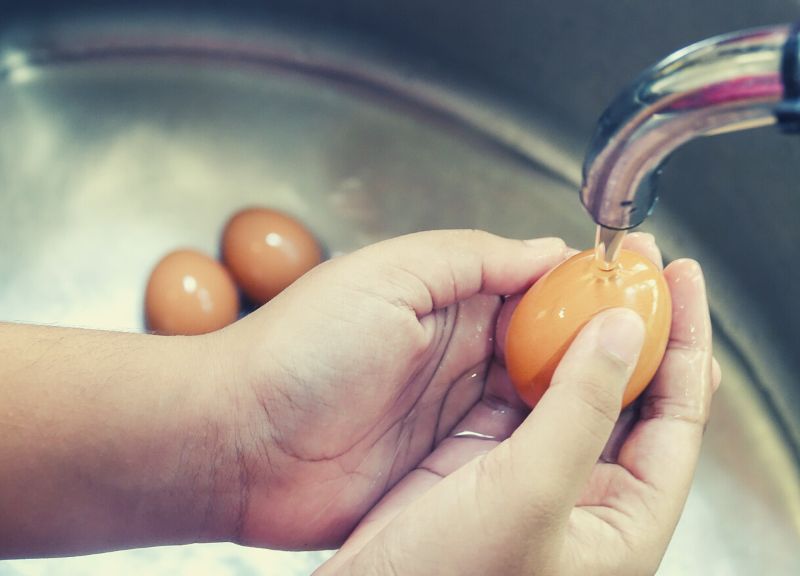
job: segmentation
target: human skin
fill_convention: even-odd
[[[449,549],[458,557],[502,558],[505,564],[470,564],[480,574],[510,568],[530,571],[517,549],[532,541],[552,542],[549,554],[534,555],[550,566],[567,541],[538,535],[572,534],[572,510],[598,508],[613,516],[600,530],[612,530],[615,507],[593,504],[597,489],[623,507],[639,499],[660,507],[658,516],[635,515],[625,527],[650,536],[616,560],[617,564],[640,556],[657,565],[681,510],[692,475],[713,386],[710,335],[702,275],[694,262],[677,262],[666,271],[676,303],[672,346],[638,413],[627,411],[606,449],[606,462],[596,463],[618,413],[613,391],[624,388],[625,369],[603,372],[603,383],[577,375],[580,368],[596,373],[599,340],[636,341],[637,322],[619,311],[575,343],[559,372],[568,375],[529,417],[510,385],[502,363],[502,341],[515,297],[570,253],[559,239],[518,242],[475,231],[438,231],[394,239],[333,260],[312,271],[254,314],[215,334],[185,338],[0,324],[0,387],[5,403],[0,415],[0,553],[6,557],[69,554],[133,546],[219,540],[290,549],[335,547],[351,537],[321,574],[382,570],[388,560],[399,573],[429,573],[429,563]],[[492,483],[481,484],[499,503],[480,513],[457,498],[495,468],[521,470],[534,465],[545,490],[525,480],[526,490],[491,489]],[[483,530],[498,523],[497,538],[523,521],[528,539],[486,539]],[[661,263],[651,237],[639,234],[627,244]],[[547,418],[548,412],[568,410],[574,403],[591,407],[571,420]],[[664,483],[648,495],[626,475],[641,465],[643,484]],[[598,548],[590,532],[576,557],[596,563],[587,551]],[[678,338],[688,325],[696,327],[691,343]],[[480,541],[471,540],[468,526],[482,526]],[[547,451],[542,445],[541,428],[553,437]],[[453,557],[452,571],[471,573]],[[539,507],[553,523],[538,524]],[[649,477],[664,469],[672,479]],[[457,434],[466,430],[489,438]],[[410,557],[423,564],[402,564]]]

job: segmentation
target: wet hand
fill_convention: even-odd
[[[644,338],[641,319],[627,310],[612,310],[600,314],[581,331],[558,368],[550,389],[532,412],[526,416],[502,368],[502,342],[487,375],[480,401],[436,445],[430,454],[395,486],[369,513],[337,554],[319,570],[319,574],[476,574],[640,575],[655,573],[685,503],[699,452],[713,392],[719,384],[720,372],[712,357],[710,324],[702,272],[695,262],[683,260],[673,263],[664,271],[673,297],[671,340],[660,370],[640,401],[618,417],[622,394]],[[660,255],[651,238],[639,235],[628,240],[628,247],[644,252],[660,264]],[[513,306],[512,300],[500,317],[498,330],[502,334],[504,318]]]
[[[322,264],[260,310],[214,336],[219,357],[228,359],[221,373],[229,374],[221,398],[230,398],[232,430],[225,435],[233,453],[222,459],[239,467],[239,492],[225,501],[236,508],[230,537],[247,544],[289,548],[318,548],[339,546],[368,511],[451,437],[459,421],[484,417],[506,435],[521,422],[522,409],[504,409],[492,383],[505,372],[496,360],[498,317],[504,317],[505,295],[521,293],[569,253],[561,239],[543,239],[527,242],[505,239],[479,231],[441,231],[420,233],[383,242]]]

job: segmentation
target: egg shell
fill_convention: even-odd
[[[587,250],[576,255],[559,265],[533,285],[521,300],[512,316],[506,338],[505,359],[509,375],[516,389],[527,405],[534,407],[549,386],[556,367],[578,333],[597,313],[610,308],[625,307],[636,311],[645,322],[646,336],[638,363],[631,377],[623,398],[623,407],[634,401],[652,379],[660,364],[667,347],[671,323],[672,307],[669,289],[661,271],[647,258],[635,252],[622,249],[615,270],[603,271],[595,259],[594,250]]]
[[[147,285],[145,297],[145,315],[148,328],[157,333],[167,335],[193,335],[212,332],[237,320],[239,305],[238,292],[231,276],[221,264],[207,255],[191,250],[178,250],[167,255],[153,268]]]
[[[235,214],[228,222],[223,233],[222,246],[223,260],[244,293],[256,304],[262,304],[273,298],[297,279],[322,261],[322,249],[313,234],[296,219],[277,211],[264,208],[250,208]]]

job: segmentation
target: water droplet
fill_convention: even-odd
[[[493,435],[490,435],[472,431],[465,430],[457,433],[453,436],[456,438],[472,438],[481,439],[494,440],[497,438]]]

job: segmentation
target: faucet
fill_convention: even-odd
[[[786,133],[800,133],[800,23],[741,31],[710,38],[680,50],[645,71],[613,101],[600,118],[584,161],[581,201],[598,226],[596,246],[598,261],[607,268],[612,267],[626,231],[641,224],[651,212],[657,199],[656,178],[669,153],[694,138],[776,124]]]

